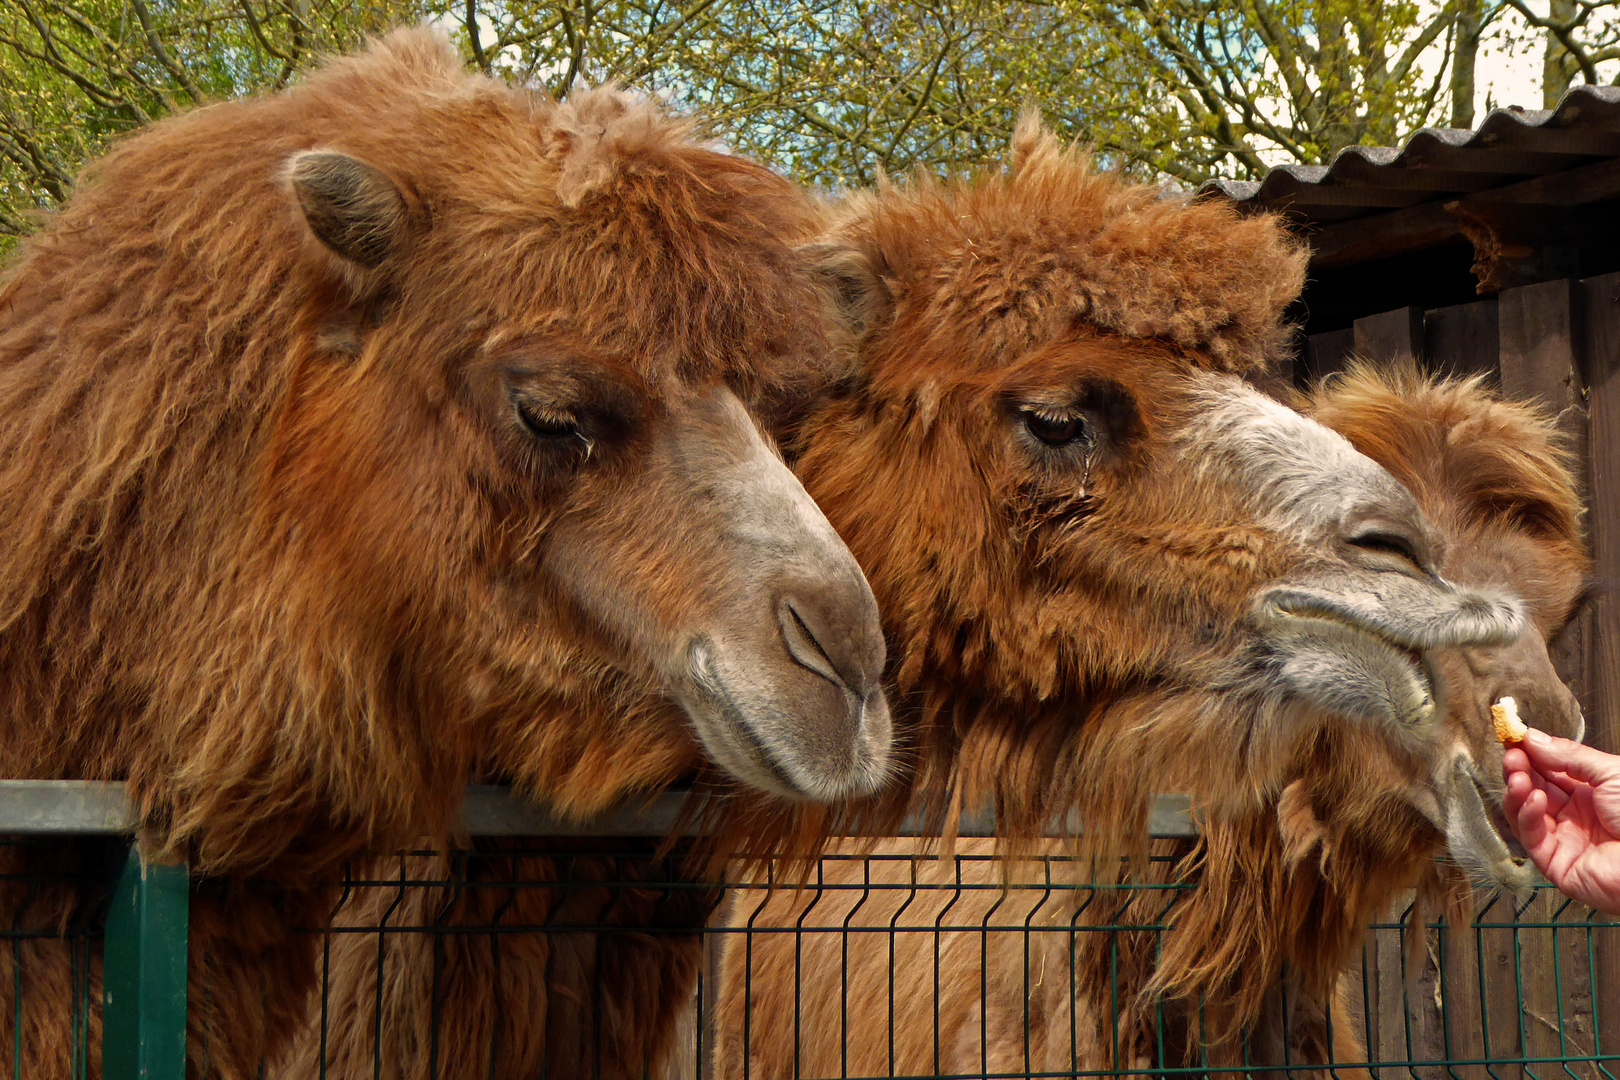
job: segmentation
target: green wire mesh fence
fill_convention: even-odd
[[[470,831],[496,833],[455,852],[414,851],[349,868],[328,918],[305,928],[321,972],[307,1030],[287,1058],[260,1063],[260,1076],[289,1078],[656,1077],[666,1079],[797,1077],[1316,1076],[1386,1080],[1615,1080],[1620,987],[1613,982],[1620,928],[1544,887],[1527,900],[1478,893],[1471,917],[1455,924],[1401,902],[1372,927],[1325,1009],[1304,1000],[1283,979],[1254,1026],[1234,1032],[1215,1001],[1173,1008],[1141,998],[1166,932],[1195,884],[1151,871],[1135,883],[1098,883],[1058,847],[1006,864],[988,839],[965,838],[948,859],[914,838],[835,848],[813,866],[801,890],[797,870],[768,861],[712,879],[685,870],[680,848],[661,850],[670,814],[604,823],[615,835],[524,838],[549,827],[542,818],[493,816]],[[17,1048],[51,1022],[72,1034],[61,1077],[185,1077],[186,879],[173,868],[145,867],[128,848],[112,820],[65,839],[48,823],[0,846],[1,880],[17,901],[72,881],[97,900],[66,909],[20,903],[10,934],[12,1057],[0,1075],[19,1076]],[[19,961],[27,948],[67,950],[71,978],[31,986]],[[1164,817],[1151,869],[1171,867],[1191,830]],[[0,789],[0,830],[15,826]],[[105,998],[95,992],[105,948]]]

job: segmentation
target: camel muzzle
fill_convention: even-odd
[[[1251,609],[1262,645],[1258,653],[1270,689],[1305,699],[1334,714],[1387,722],[1407,732],[1427,726],[1436,715],[1436,673],[1431,651],[1438,648],[1498,645],[1515,640],[1526,623],[1522,606],[1514,599],[1455,586],[1439,578],[1394,571],[1348,570],[1275,586],[1262,592]]]

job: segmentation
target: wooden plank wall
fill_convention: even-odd
[[[1539,400],[1554,410],[1582,469],[1598,595],[1559,640],[1554,656],[1559,672],[1583,704],[1588,743],[1620,753],[1620,273],[1582,281],[1554,281],[1505,291],[1493,298],[1433,311],[1406,308],[1358,319],[1352,329],[1314,335],[1303,344],[1294,375],[1301,385],[1342,369],[1351,358],[1418,361],[1426,370],[1456,375],[1485,374],[1514,397]],[[1515,920],[1510,898],[1477,895],[1473,923],[1428,930],[1417,973],[1403,972],[1400,910],[1369,938],[1361,968],[1346,975],[1352,1019],[1377,1059],[1389,1062],[1542,1058],[1592,1054],[1599,1045],[1604,1059],[1620,1058],[1620,928],[1544,889]],[[1387,1069],[1388,1075],[1512,1079],[1558,1075],[1581,1078],[1620,1074],[1611,1066],[1531,1064]],[[1516,921],[1545,926],[1511,929],[1496,925]]]

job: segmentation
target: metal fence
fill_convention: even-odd
[[[675,822],[674,804],[569,829],[497,792],[472,791],[465,824],[479,839],[468,851],[408,852],[350,870],[328,924],[312,927],[323,974],[310,1030],[290,1062],[266,1063],[262,1075],[286,1077],[795,1077],[1275,1076],[1615,1080],[1616,1050],[1602,1038],[1620,1010],[1620,996],[1602,983],[1598,954],[1620,945],[1620,927],[1543,887],[1526,903],[1483,894],[1466,925],[1430,917],[1417,929],[1405,900],[1371,928],[1362,956],[1325,1015],[1302,1009],[1283,991],[1261,1025],[1235,1038],[1214,1008],[1132,1007],[1166,929],[1193,883],[1155,872],[1130,883],[1097,883],[1059,843],[1008,864],[995,852],[992,822],[973,821],[948,859],[919,837],[833,848],[797,890],[798,873],[767,859],[714,880],[684,871],[680,852],[657,841]],[[187,877],[175,868],[144,865],[119,833],[129,826],[116,785],[0,783],[0,833],[13,834],[7,889],[41,890],[70,874],[107,903],[64,924],[21,914],[11,930],[14,1048],[44,1019],[71,1026],[74,1076],[184,1077]],[[18,952],[43,937],[67,942],[76,961],[68,985],[27,986]],[[1155,813],[1153,866],[1162,871],[1185,850],[1194,831],[1182,804],[1166,799]],[[105,993],[94,1001],[90,974],[105,945]],[[67,833],[81,850],[69,863],[57,858]],[[651,1028],[675,1032],[672,1046],[654,1043]]]

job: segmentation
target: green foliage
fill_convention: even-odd
[[[421,17],[428,9],[412,0],[117,0],[0,0],[0,234],[15,236],[28,228],[34,212],[65,199],[82,164],[120,133],[189,105],[283,85],[317,54],[354,45],[362,34],[399,20]]]
[[[28,229],[32,213],[64,200],[82,163],[119,133],[193,103],[283,86],[322,53],[352,47],[366,32],[426,18],[452,29],[471,64],[564,95],[576,79],[616,79],[702,113],[715,136],[812,184],[857,186],[914,166],[952,171],[999,157],[1020,108],[1035,103],[1066,134],[1092,142],[1107,161],[1133,171],[1196,183],[1211,175],[1254,176],[1280,160],[1320,164],[1347,143],[1392,143],[1420,125],[1472,119],[1473,57],[1486,26],[1527,0],[1447,0],[1438,7],[1407,0],[403,0],[0,0],[0,243]],[[1549,35],[1548,80],[1596,79],[1598,64],[1620,55],[1607,7],[1620,0],[1551,0],[1554,6],[1530,31]]]
[[[1211,175],[1256,176],[1278,160],[1322,164],[1340,147],[1358,143],[1389,144],[1416,128],[1435,121],[1446,103],[1445,49],[1456,18],[1456,0],[1425,14],[1409,0],[1244,0],[1126,0],[1116,5],[1092,5],[1089,13],[1110,31],[1104,36],[1115,58],[1107,69],[1128,76],[1111,88],[1121,97],[1142,77],[1161,92],[1147,95],[1128,126],[1098,133],[1101,141],[1161,171],[1195,183]],[[1420,61],[1427,58],[1432,72],[1425,78]]]
[[[785,167],[803,180],[829,185],[870,183],[880,170],[958,167],[999,155],[1019,111],[1027,103],[1037,103],[1062,123],[1124,105],[1099,99],[1100,28],[1060,2],[1012,3],[975,0],[893,3],[874,0],[688,0],[685,6],[652,2],[535,4],[526,0],[508,0],[479,8],[490,34],[473,50],[485,65],[543,79],[555,94],[563,92],[575,76],[614,78],[697,107],[731,146]]]

